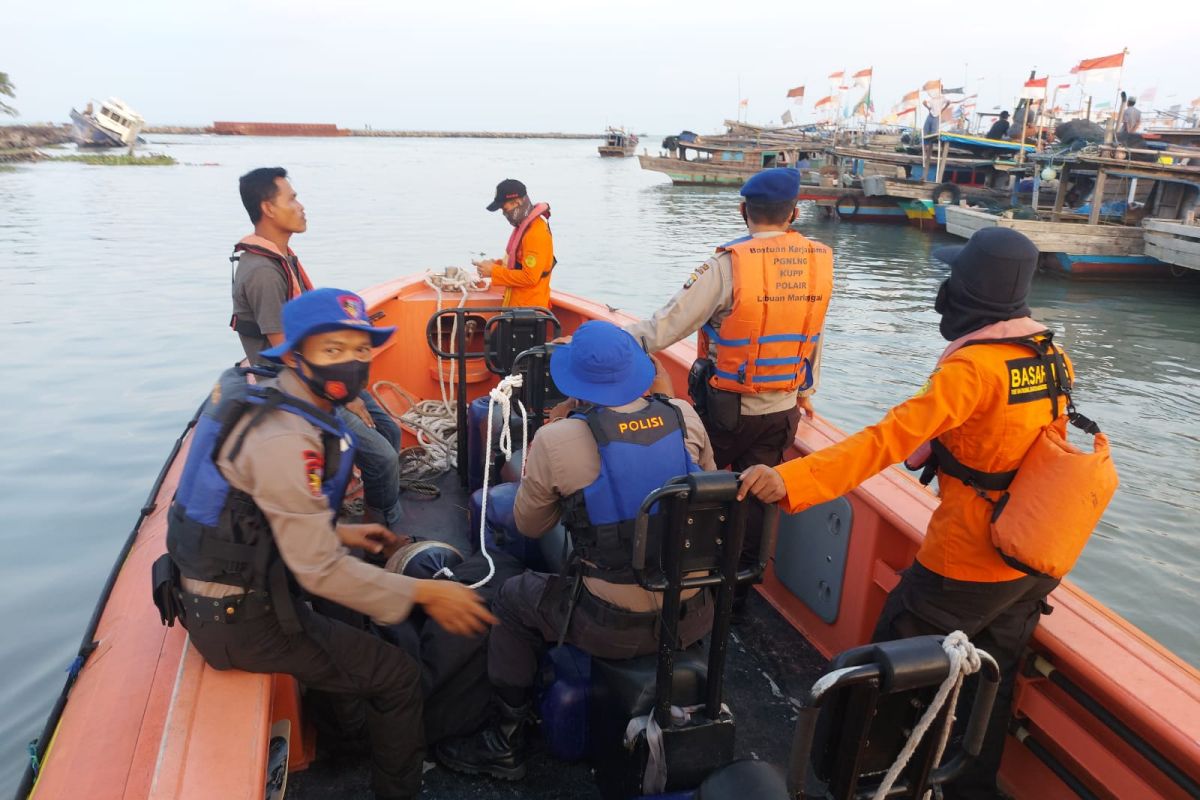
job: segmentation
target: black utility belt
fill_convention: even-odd
[[[600,599],[587,590],[586,585],[582,589],[577,605],[591,618],[603,627],[615,630],[622,630],[653,625],[661,614],[658,608],[643,612],[637,612],[622,608]],[[709,603],[709,593],[702,589],[699,593],[681,603],[680,619],[699,612]]]
[[[217,598],[194,594],[181,590],[179,594],[185,619],[189,622],[233,624],[273,614],[273,606],[270,595],[260,592],[254,592]]]

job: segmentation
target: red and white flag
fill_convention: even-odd
[[[912,103],[916,103],[919,99],[919,89],[908,93],[903,96],[901,103],[905,105]]]
[[[942,83],[940,79],[935,79],[926,82],[921,89],[933,95],[940,95],[942,92]]]
[[[789,89],[786,95],[789,98],[794,98],[798,101],[803,99],[805,90],[805,86],[801,86]]]
[[[1033,100],[1045,100],[1047,95],[1048,77],[1037,78],[1026,81],[1022,90],[1021,97]]]
[[[744,108],[748,107],[748,99],[742,99],[739,103],[739,108]]]
[[[834,101],[834,96],[827,96],[820,99],[814,104],[814,108],[821,108],[825,106],[831,105]]]
[[[856,85],[867,85],[872,77],[873,68],[866,68],[868,69],[861,70],[853,74],[852,77]]]
[[[1083,60],[1071,71],[1079,76],[1080,83],[1086,86],[1109,81],[1117,78],[1123,66],[1126,53],[1123,51],[1116,54],[1102,57]]]
[[[845,73],[844,70],[832,73],[828,76],[830,80],[836,80],[840,82],[844,77]]]

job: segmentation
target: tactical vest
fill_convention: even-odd
[[[732,254],[733,304],[730,314],[721,322],[719,332],[710,323],[702,327],[699,338],[699,357],[710,358],[710,343],[715,346],[716,356],[711,386],[736,393],[805,390],[813,384],[812,366],[833,287],[833,263],[831,249],[791,231],[778,236],[762,238],[746,237],[721,246],[717,251]]]
[[[579,562],[582,574],[615,583],[636,583],[631,566],[631,552],[635,523],[641,505],[646,496],[672,478],[701,470],[686,449],[682,411],[660,395],[653,395],[644,409],[627,413],[616,412],[606,407],[594,407],[571,416],[587,423],[600,455],[600,471],[595,481],[569,498],[564,516],[564,523],[572,535],[574,550],[573,559]],[[657,554],[658,528],[656,514],[651,519],[648,552]]]
[[[235,460],[249,431],[273,410],[296,414],[321,431],[325,458],[321,487],[335,520],[353,467],[355,445],[348,429],[335,417],[274,387],[250,383],[246,376],[275,377],[277,370],[261,367],[234,367],[222,374],[193,431],[190,449],[168,516],[167,550],[182,576],[270,594],[282,626],[292,632],[299,629],[290,600],[292,578],[279,555],[267,519],[248,493],[233,488],[217,466],[218,457],[236,423],[247,413],[253,414],[228,453],[228,459]]]

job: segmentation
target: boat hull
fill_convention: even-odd
[[[125,146],[123,142],[113,134],[103,129],[93,120],[73,109],[69,112],[72,123],[72,135],[74,140],[79,146],[112,148]]]
[[[166,514],[178,480],[188,441],[186,434],[150,497],[129,548],[118,560],[112,591],[100,607],[94,639],[100,645],[84,659],[60,719],[53,724],[34,798],[86,797],[101,800],[262,798],[269,732],[282,720],[289,720],[292,733],[289,768],[303,768],[310,754],[297,713],[295,684],[285,677],[214,671],[203,664],[179,627],[163,629],[150,599],[146,573],[165,548]],[[785,556],[778,550],[759,592],[826,657],[868,641],[884,600],[913,559],[938,499],[909,475],[891,467],[847,495],[851,515],[845,528],[823,524],[830,534],[796,539]],[[1088,694],[1163,759],[1187,774],[1200,775],[1200,674],[1066,580],[1049,598],[1056,611],[1042,619],[1030,648]],[[1009,736],[1000,781],[1017,800],[1073,797],[1065,783],[1031,753],[1031,741],[1053,752],[1058,761],[1101,796],[1169,799],[1188,796],[1170,778],[1048,678],[1021,677],[1013,710],[1031,734],[1024,742]],[[438,296],[416,274],[364,291],[370,311],[399,330],[378,352],[372,366],[373,378],[394,381],[418,399],[438,396],[438,365],[427,349],[409,344],[425,340],[428,317],[438,308]],[[831,537],[841,539],[846,551],[845,567],[830,576],[838,585],[835,607],[820,614],[780,579],[782,558],[824,562]],[[555,292],[554,310],[567,334],[589,319],[606,319],[622,325],[633,318],[596,302]],[[823,419],[815,418],[801,422],[788,457],[801,456],[839,442],[845,435]],[[695,348],[682,341],[662,352],[662,361],[675,386],[685,386]],[[482,370],[470,374],[466,398],[485,396],[496,377]],[[471,293],[467,306],[498,306],[498,293]]]
[[[670,157],[638,155],[640,166],[644,169],[663,173],[667,175],[675,185],[694,186],[724,186],[737,187],[761,170],[752,166],[691,161]]]

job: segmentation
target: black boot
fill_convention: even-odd
[[[509,705],[499,698],[495,698],[499,716],[482,730],[470,736],[451,738],[437,744],[435,748],[436,757],[443,765],[455,771],[468,774],[482,774],[502,779],[515,781],[524,778],[526,771],[526,730],[532,717],[531,708],[528,702],[516,707]]]

